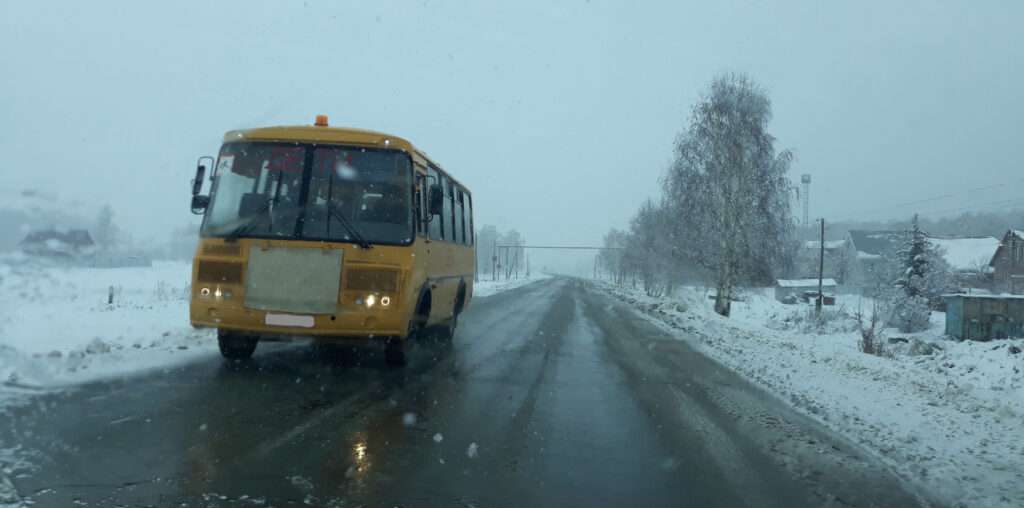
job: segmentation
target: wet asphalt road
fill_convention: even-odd
[[[21,443],[39,469],[13,481],[20,494],[38,506],[546,506],[914,506],[921,503],[897,478],[856,448],[671,337],[581,280],[558,278],[474,301],[462,319],[454,342],[425,341],[414,349],[405,369],[387,368],[379,351],[327,355],[303,345],[262,345],[250,364],[226,365],[219,358],[128,380],[86,386],[64,394],[48,395],[17,411],[0,428],[0,441]]]

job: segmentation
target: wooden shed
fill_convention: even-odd
[[[946,334],[961,340],[987,340],[1014,337],[1024,337],[1024,295],[1011,295],[1007,294],[993,295],[954,294],[944,296],[946,307]]]
[[[778,279],[774,290],[776,300],[785,303],[790,303],[804,299],[804,294],[810,292],[817,293],[819,285],[819,280],[816,278],[812,279]],[[826,278],[822,280],[822,287],[823,291],[830,295],[830,299],[834,294],[837,286],[835,279]]]

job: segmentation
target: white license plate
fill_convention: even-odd
[[[283,314],[267,313],[265,316],[265,322],[267,325],[278,326],[310,328],[314,326],[315,321],[313,316],[303,315]]]

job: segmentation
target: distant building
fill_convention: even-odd
[[[995,291],[1014,294],[1024,294],[1024,231],[1018,230],[1009,230],[1004,236],[989,263],[992,273],[993,288]]]
[[[849,267],[847,247],[847,240],[825,240],[824,245],[823,270],[823,277],[834,279],[840,284],[845,284],[848,274]],[[819,272],[819,267],[822,262],[821,241],[805,241],[797,256],[797,268],[796,275],[800,277],[817,279]]]
[[[946,335],[962,340],[987,340],[1014,337],[1024,337],[1024,295],[993,295],[955,294],[944,296],[946,311]]]
[[[957,285],[962,288],[973,288],[990,289],[992,284],[991,268],[989,264],[1000,244],[999,240],[993,237],[965,237],[943,236],[929,236],[929,242],[938,247],[944,259],[950,267],[955,277]]]
[[[907,232],[900,230],[850,230],[846,239],[846,253],[847,271],[846,284],[860,287],[870,292],[881,285],[889,284],[892,282],[885,279],[890,275],[886,273],[885,258],[895,253],[899,247],[900,243],[906,238]]]
[[[95,245],[87,230],[75,229],[63,231],[52,228],[50,229],[30,232],[19,244],[19,248],[28,255],[61,258],[75,257],[89,253],[94,249]]]

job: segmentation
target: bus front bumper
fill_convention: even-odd
[[[341,312],[331,315],[318,314],[314,315],[289,314],[193,301],[190,306],[190,319],[192,326],[215,328],[280,338],[292,337],[349,338],[404,337],[407,333],[407,324],[401,321],[399,309],[356,312]]]

